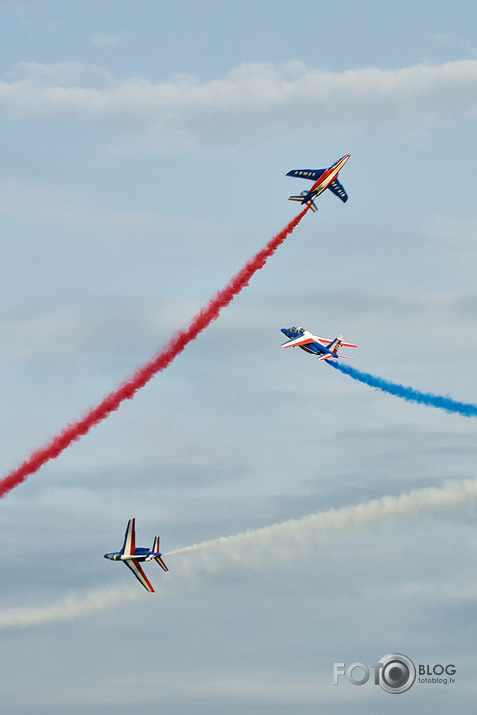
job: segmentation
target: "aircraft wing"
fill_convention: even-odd
[[[340,182],[336,178],[328,187],[334,194],[344,202],[348,201],[348,196],[346,192]]]
[[[316,336],[316,339],[326,345],[328,345],[333,342],[333,340],[327,338]],[[358,346],[350,343],[344,342],[340,339],[339,346],[340,344],[340,346],[357,348]]]
[[[143,570],[138,560],[135,559],[131,560],[127,560],[123,561],[133,573],[148,592],[154,592],[154,589],[151,584]]]
[[[291,340],[282,344],[282,347],[285,348],[304,345],[316,342],[314,338],[310,336],[301,336]]]
[[[122,549],[121,554],[129,555],[133,555],[136,553],[135,540],[135,518],[131,518],[128,522],[125,534],[124,544]]]
[[[293,170],[289,171],[286,175],[298,178],[303,178],[308,179],[313,181],[317,181],[321,177],[325,171],[325,169],[319,170],[315,170],[306,169],[302,170]]]

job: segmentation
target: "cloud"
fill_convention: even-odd
[[[232,70],[225,77],[203,82],[191,75],[179,75],[157,82],[142,78],[117,79],[101,68],[72,63],[50,65],[31,63],[22,65],[23,78],[15,81],[0,83],[0,111],[17,116],[50,116],[98,122],[129,136],[129,149],[194,150],[209,146],[241,146],[266,140],[274,143],[321,131],[337,136],[375,132],[421,133],[475,114],[477,109],[477,60],[462,60],[438,65],[420,64],[395,70],[371,68],[335,72],[307,67],[297,61],[276,65],[269,63],[246,63]]]

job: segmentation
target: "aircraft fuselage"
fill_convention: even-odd
[[[313,198],[315,198],[325,191],[333,182],[337,177],[340,171],[349,159],[350,155],[346,155],[334,165],[325,171],[312,187],[309,193]]]
[[[146,548],[136,548],[135,553],[133,554],[123,554],[119,552],[115,552],[103,555],[106,558],[112,560],[118,560],[125,561],[130,560],[145,561],[150,553],[150,549]]]
[[[295,329],[291,328],[289,329],[281,329],[281,332],[285,334],[288,338],[293,339],[298,337],[302,334],[313,338],[314,342],[307,345],[298,345],[299,348],[310,354],[317,355],[328,354],[329,352],[326,345],[320,342],[318,338],[309,332],[301,328]],[[336,357],[334,354],[332,357]]]

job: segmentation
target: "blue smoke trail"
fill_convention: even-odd
[[[325,361],[331,366],[354,379],[359,381],[371,387],[378,389],[406,400],[433,407],[451,413],[459,414],[465,417],[477,417],[477,405],[457,401],[451,398],[418,391],[413,388],[404,386],[372,375],[368,373],[361,372],[349,366],[336,361]]]

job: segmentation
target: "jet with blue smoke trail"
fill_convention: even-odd
[[[430,393],[421,392],[411,387],[401,385],[355,369],[350,366],[335,362],[328,361],[328,364],[354,379],[374,388],[408,401],[430,406],[450,413],[459,414],[465,417],[477,417],[477,405],[457,401],[449,397],[441,396]]]
[[[281,328],[281,332],[285,334],[290,340],[281,345],[283,348],[294,347],[299,347],[303,350],[311,354],[318,356],[318,360],[327,360],[340,358],[353,359],[352,357],[337,354],[340,346],[357,348],[357,345],[349,343],[343,342],[343,336],[341,335],[332,340],[314,335],[302,327]]]
[[[361,383],[408,401],[433,407],[450,413],[459,414],[466,417],[477,417],[477,405],[456,401],[450,397],[421,392],[409,386],[405,386],[361,371],[339,362],[337,358],[353,359],[347,356],[337,354],[340,346],[357,348],[355,344],[342,342],[342,335],[332,340],[319,337],[300,327],[280,329],[290,340],[283,344],[282,347],[299,347],[305,351],[318,356],[319,360],[325,361],[333,367]]]

